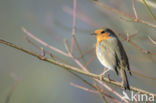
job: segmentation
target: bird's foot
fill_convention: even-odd
[[[109,81],[113,81],[110,77],[109,73],[107,76],[107,77]]]
[[[100,80],[101,82],[104,76],[104,74],[102,72],[100,75],[99,73]]]
[[[102,80],[106,73],[107,71],[108,73],[109,69],[105,70],[104,71],[104,72],[100,74],[99,73],[100,80]],[[110,81],[110,78],[109,79]]]

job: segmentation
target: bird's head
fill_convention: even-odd
[[[101,42],[100,41],[109,39],[113,37],[116,37],[115,33],[110,29],[106,28],[103,28],[95,30],[93,34],[96,36],[97,42]]]

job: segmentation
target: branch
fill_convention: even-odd
[[[155,2],[150,0],[146,0],[146,2],[148,5],[149,6],[153,8],[156,8],[156,3]],[[136,0],[138,1],[142,3],[143,3],[143,0]]]
[[[72,70],[73,71],[84,75],[95,79],[98,81],[100,81],[100,79],[99,75],[94,74],[89,72],[86,72],[76,67],[63,63],[56,61],[57,60],[47,58],[39,55],[27,50],[15,45],[16,44],[13,44],[4,40],[0,39],[0,43],[16,49],[21,51],[25,53],[35,57],[43,61],[45,61],[58,66],[68,70]],[[145,90],[130,86],[132,87],[129,88],[133,91],[138,92],[144,94],[146,94],[150,96],[153,95],[156,99],[156,94],[146,91]],[[108,80],[110,79],[104,78],[102,79],[103,81],[116,86],[121,87],[122,87],[122,85],[120,82],[112,81]],[[103,83],[102,80],[101,83]]]
[[[91,93],[95,93],[95,94],[98,94],[98,91],[102,94],[101,96],[102,96],[103,99],[104,99],[105,103],[108,103],[108,102],[104,96],[105,96],[111,99],[111,100],[113,100],[115,103],[121,103],[120,101],[115,98],[105,93],[103,93],[103,91],[100,90],[100,88],[99,88],[96,85],[92,88],[97,89],[97,91],[87,88],[80,85],[77,85],[78,84],[70,83],[73,87],[75,87]],[[103,95],[105,95],[103,96]]]
[[[95,93],[99,93],[99,94],[103,99],[105,102],[105,98],[104,95],[114,100],[118,101],[118,100],[107,94],[103,94],[101,90],[100,90],[98,86],[94,87],[96,86],[92,84],[87,81],[75,73],[71,71],[68,72],[70,72],[76,77],[78,78],[86,84],[96,90],[92,90],[86,88],[85,90],[88,90],[90,93],[92,91],[92,94],[94,92]],[[84,89],[83,88],[83,90],[84,90]]]
[[[70,56],[66,53],[52,46],[51,46],[45,42],[44,42],[38,38],[37,38],[29,32],[23,27],[22,28],[23,32],[27,34],[27,35],[35,40],[46,47],[50,48],[50,49],[55,51],[65,56],[69,57]]]
[[[130,40],[132,39],[129,39],[127,40],[127,37],[123,36],[120,32],[119,35],[122,39],[126,41],[131,45],[137,49],[138,50],[142,52],[143,53],[147,54],[156,55],[156,53],[154,53],[148,50],[143,49],[136,44],[132,41]]]
[[[155,45],[156,45],[156,41],[154,41],[148,34],[148,38],[151,42],[152,43]]]
[[[75,36],[76,32],[76,22],[77,12],[76,8],[77,10],[77,0],[73,0],[73,20],[72,33],[71,47],[70,52],[71,50],[71,54],[73,54],[74,47],[74,43],[75,43],[80,55],[81,56],[84,63],[85,64],[86,64],[86,60],[84,59],[82,51],[77,40]]]
[[[73,38],[76,45],[78,51],[82,60],[83,60],[84,64],[88,64],[87,63],[82,52],[82,51],[76,38],[74,34],[73,37]],[[87,65],[86,68],[88,67]]]
[[[50,52],[43,49],[43,50],[45,53],[46,54],[47,54],[54,59],[64,63],[67,63],[65,61],[51,53]],[[29,43],[37,49],[41,51],[42,52],[41,50],[42,46],[41,48],[40,46],[36,44],[27,37],[24,39],[26,39],[28,43]],[[43,56],[42,54],[40,55]]]
[[[132,0],[132,6],[136,20],[137,22],[138,18],[138,17],[135,6],[135,2],[136,1]]]
[[[79,88],[85,91],[86,91],[93,93],[99,93],[95,90],[94,90],[81,86],[71,82],[70,85],[74,87]]]
[[[74,45],[74,40],[76,39],[74,39],[76,31],[76,13],[77,15],[76,11],[77,5],[77,0],[73,0],[73,21],[72,30],[72,34],[71,47],[71,53],[73,53]]]
[[[141,19],[140,18],[136,21],[136,17],[131,16],[128,14],[124,12],[118,10],[110,7],[110,6],[104,4],[96,0],[94,0],[95,3],[107,9],[113,13],[114,13],[120,16],[123,16],[130,19],[131,21],[136,22],[138,22],[144,24],[153,28],[156,28],[156,25],[149,22],[145,21]]]
[[[146,0],[142,0],[147,10],[152,17],[155,22],[156,22],[156,19],[155,15],[154,15],[146,2]]]

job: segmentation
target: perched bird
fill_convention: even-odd
[[[130,88],[126,72],[126,69],[130,74],[131,75],[132,75],[130,70],[128,58],[124,49],[121,43],[115,33],[110,29],[106,28],[102,28],[102,29],[95,30],[93,34],[96,35],[97,42],[96,45],[96,54],[98,59],[105,68],[107,68],[107,70],[102,73],[101,76],[103,77],[105,73],[109,71],[110,70],[111,70],[115,71],[117,75],[119,75],[119,73],[122,79],[122,84],[124,88],[130,90]]]

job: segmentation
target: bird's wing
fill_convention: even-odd
[[[100,45],[100,50],[102,57],[103,61],[105,62],[104,65],[109,65],[106,67],[110,67],[115,70],[117,74],[119,74],[117,69],[118,65],[117,61],[118,63],[118,61],[116,57],[115,50],[114,52],[115,45],[111,44],[113,43],[107,44],[110,43],[106,41],[103,41],[100,43],[101,47]]]
[[[118,59],[120,60],[120,64],[122,60],[122,62],[124,67],[128,69],[128,71],[130,74],[131,76],[131,71],[130,70],[128,58],[126,53],[120,41],[118,40],[117,44],[118,43],[117,45],[119,46],[116,46],[115,51],[116,54]]]

